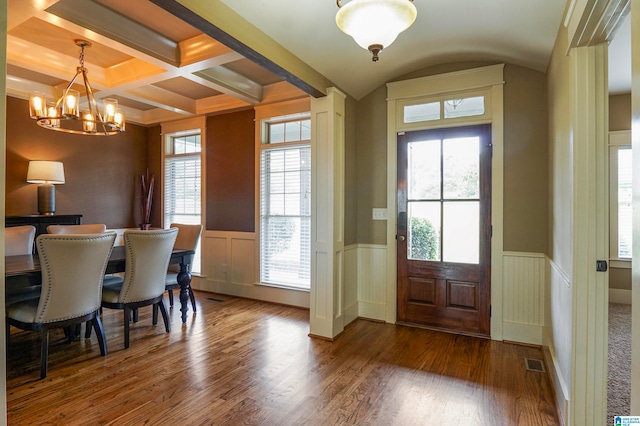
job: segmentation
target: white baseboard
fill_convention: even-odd
[[[535,345],[542,345],[543,327],[544,326],[538,325],[527,324],[505,321],[503,323],[503,340]]]
[[[609,302],[611,303],[628,304],[632,304],[632,291],[623,289],[615,289],[609,288]]]
[[[558,370],[554,361],[554,357],[548,346],[543,346],[543,354],[545,363],[554,392],[558,416],[562,426],[568,426],[569,403],[568,396],[565,390],[564,382]]]
[[[365,302],[360,301],[358,304],[358,311],[360,317],[374,320],[385,321],[386,317],[386,305],[384,304]]]

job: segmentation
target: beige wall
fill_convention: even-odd
[[[545,252],[548,245],[548,179],[546,76],[542,73],[514,65],[506,64],[505,69],[505,191],[504,195],[505,207],[504,249],[514,251]],[[356,145],[357,189],[357,242],[367,244],[386,244],[386,221],[372,221],[372,208],[386,206],[386,86],[381,86],[359,101],[357,105],[357,141]],[[400,77],[397,81],[488,65],[488,62],[466,62],[434,66]]]
[[[546,77],[544,73],[513,65],[506,65],[504,71],[504,126],[504,251],[511,251],[545,253],[548,245],[548,151]]]
[[[613,95],[609,97],[609,131],[630,130],[631,128],[631,94],[620,94],[618,95]]]
[[[386,86],[381,86],[357,103],[357,140],[356,145],[357,191],[356,195],[357,205],[357,242],[363,244],[386,244],[386,221],[373,221],[372,216],[372,208],[386,208],[386,178],[386,130]]]

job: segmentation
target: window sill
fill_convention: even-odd
[[[276,284],[272,283],[259,282],[257,285],[285,290],[290,290],[304,292],[309,293],[310,289],[289,286]]]
[[[617,258],[613,259],[610,259],[609,263],[611,268],[630,269],[631,269],[632,265],[632,263],[631,259],[622,259]]]

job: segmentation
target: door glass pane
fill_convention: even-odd
[[[478,136],[467,138],[445,139],[443,143],[443,199],[479,199],[479,154],[480,144]]]
[[[417,260],[427,260],[440,261],[440,227],[441,223],[440,212],[440,202],[437,201],[433,202],[408,202],[408,234],[407,255],[408,259]]]
[[[479,264],[479,227],[480,223],[479,218],[479,201],[473,201],[469,202],[443,202],[443,261],[448,262]]]
[[[409,199],[440,199],[440,183],[441,179],[440,174],[440,140],[427,140],[429,141],[412,142],[408,144],[408,177],[407,182]]]

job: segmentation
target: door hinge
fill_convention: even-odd
[[[491,224],[490,229],[490,237],[494,236],[493,235],[493,227]]]
[[[490,305],[490,311],[489,314],[490,312],[490,317],[492,317],[492,305]]]

